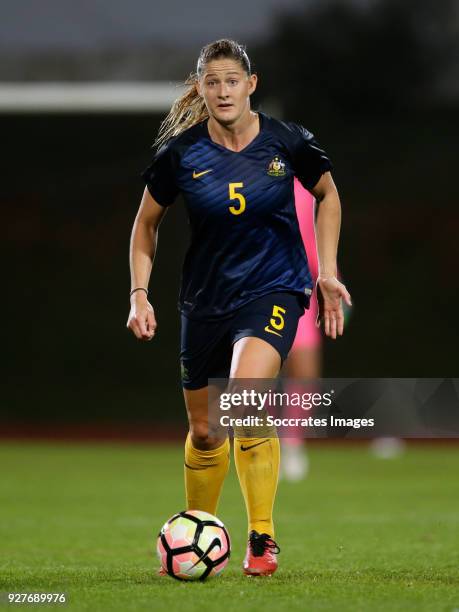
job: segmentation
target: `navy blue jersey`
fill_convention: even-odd
[[[296,175],[306,189],[314,187],[323,173],[331,169],[331,163],[310,132],[297,124],[281,122],[260,112],[260,131],[256,138],[238,153],[210,140],[206,119],[171,139],[158,151],[151,164],[142,174],[150,193],[157,203],[165,207],[171,205],[179,193],[183,195],[191,229],[191,240],[183,266],[179,305],[181,312],[187,316],[199,319],[214,319],[231,315],[234,310],[257,298],[272,292],[287,291],[301,294],[307,308],[312,290],[312,281],[295,211],[293,179]]]

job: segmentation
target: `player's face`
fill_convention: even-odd
[[[237,60],[222,58],[208,63],[197,85],[198,92],[203,96],[209,114],[222,124],[230,125],[236,122],[250,107],[250,95],[255,91],[257,80],[256,75],[248,75]]]

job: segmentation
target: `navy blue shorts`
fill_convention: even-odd
[[[303,315],[305,306],[305,297],[295,293],[279,292],[268,294],[257,299],[236,310],[230,317],[215,321],[204,321],[189,318],[182,314],[181,321],[181,351],[180,356],[181,364],[182,386],[187,389],[197,389],[207,386],[209,378],[225,378],[229,377],[234,342],[246,336],[262,338],[278,351],[282,362],[287,358],[296,334],[299,318]]]

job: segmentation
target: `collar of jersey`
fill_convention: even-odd
[[[259,118],[259,125],[260,127],[259,132],[252,141],[247,144],[242,150],[238,151],[234,151],[220,144],[213,141],[210,136],[208,128],[208,119],[203,122],[204,131],[206,136],[215,146],[219,147],[225,151],[237,155],[243,153],[251,147],[261,136],[264,128],[265,120],[262,112],[257,111]]]

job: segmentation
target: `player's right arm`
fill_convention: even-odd
[[[146,186],[134,224],[131,236],[129,257],[131,277],[131,290],[142,287],[147,290],[156,251],[159,225],[168,208],[159,205],[151,195]],[[153,308],[149,302],[145,291],[136,291],[130,296],[131,306],[126,328],[131,330],[139,340],[151,340],[155,334],[157,325]]]

